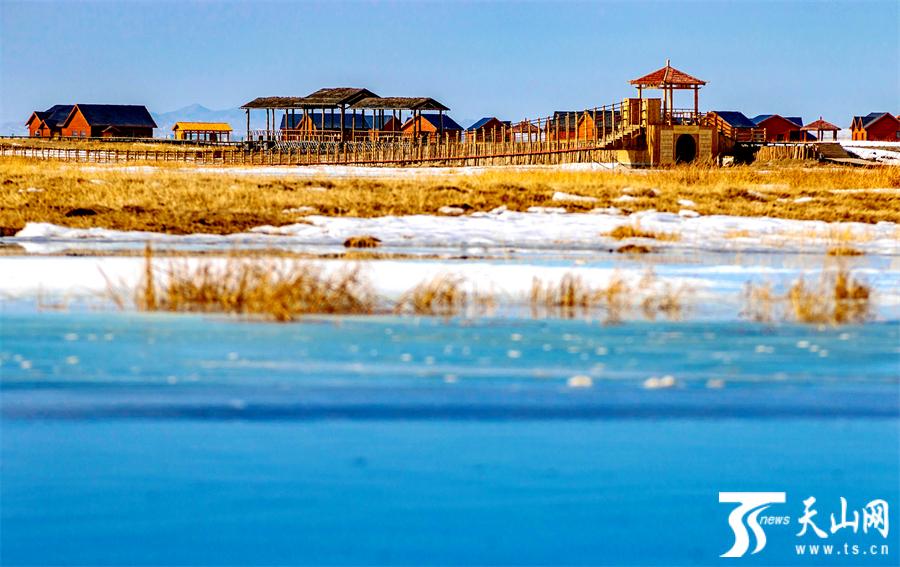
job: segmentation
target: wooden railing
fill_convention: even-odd
[[[310,142],[331,143],[381,139],[394,140],[406,140],[418,137],[429,143],[441,144],[446,143],[458,144],[474,141],[496,143],[509,142],[526,144],[535,142],[590,141],[599,142],[603,145],[629,143],[634,132],[633,126],[646,123],[646,115],[642,112],[634,116],[630,116],[621,102],[560,116],[549,116],[510,123],[481,132],[464,131],[424,132],[414,135],[408,132],[373,130],[321,130],[299,129],[251,130],[250,137],[252,141],[265,143]]]
[[[709,114],[701,119],[701,124],[713,127],[722,135],[736,142],[747,143],[764,143],[766,140],[766,128],[735,128],[716,114]]]
[[[596,143],[571,140],[552,141],[512,142],[479,142],[448,144],[419,143],[337,142],[308,142],[308,146],[290,146],[267,149],[230,148],[189,150],[169,149],[136,149],[132,150],[34,146],[4,144],[0,143],[0,156],[11,156],[85,163],[190,163],[200,165],[410,165],[418,164],[456,166],[491,165],[546,165],[581,162],[615,162],[615,152],[597,148]]]
[[[701,115],[692,109],[673,109],[663,112],[663,118],[665,123],[675,125],[699,125],[701,120]]]

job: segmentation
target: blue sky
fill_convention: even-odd
[[[821,116],[847,127],[851,114],[900,110],[900,1],[817,2],[461,2],[135,2],[20,2],[0,0],[0,104],[2,121],[24,121],[30,112],[57,103],[88,102],[146,104],[153,111],[166,112],[195,102],[214,109],[234,107],[259,95],[304,95],[322,86],[364,86],[383,96],[431,96],[445,103],[459,119],[491,115],[516,119],[613,102],[633,93],[626,81],[662,66],[668,57],[674,66],[710,82],[701,93],[702,108],[802,116],[807,121]],[[688,93],[676,105],[689,106]]]

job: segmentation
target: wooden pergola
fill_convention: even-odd
[[[658,89],[663,91],[663,99],[662,103],[664,120],[669,125],[673,124],[674,90],[693,90],[694,96],[693,119],[696,120],[699,116],[699,89],[707,84],[706,81],[698,79],[671,66],[668,58],[664,67],[637,79],[631,80],[630,84],[637,88],[639,98],[643,98],[643,89]]]
[[[306,117],[312,109],[320,109],[321,128],[325,129],[325,120],[326,110],[330,112],[330,124],[334,124],[336,111],[340,118],[339,129],[343,137],[345,126],[345,120],[346,112],[350,105],[362,99],[378,96],[367,89],[343,87],[341,88],[322,88],[305,97],[259,97],[245,104],[241,108],[246,110],[247,128],[247,139],[250,139],[250,110],[255,109],[262,109],[266,111],[266,139],[273,139],[278,129],[276,121],[278,111],[283,111],[286,125],[290,127],[296,123],[296,114],[299,109]]]
[[[439,133],[443,136],[443,113],[450,109],[434,99],[426,97],[370,97],[358,101],[351,105],[353,112],[359,109],[363,114],[363,120],[367,110],[373,111],[373,118],[380,115],[380,120],[372,120],[384,125],[386,111],[390,111],[392,116],[399,125],[403,125],[403,110],[411,111],[415,129],[419,128],[417,119],[423,111],[437,111],[441,117]],[[417,129],[414,133],[418,135]]]
[[[321,130],[326,130],[326,111],[330,113],[329,122],[330,128],[339,131],[341,141],[354,137],[357,123],[357,112],[361,113],[363,124],[366,120],[367,110],[372,112],[373,126],[384,127],[388,111],[398,124],[402,124],[404,111],[410,111],[414,120],[424,111],[436,111],[441,115],[450,109],[434,99],[426,97],[380,97],[365,88],[324,88],[304,97],[261,97],[247,103],[240,108],[246,109],[247,121],[247,136],[250,140],[250,112],[253,108],[266,110],[266,139],[273,139],[278,128],[276,118],[279,111],[283,111],[285,126],[292,129],[297,122],[297,113],[301,111],[303,117],[309,116],[311,110],[320,110],[319,118]]]
[[[812,132],[816,132],[818,141],[821,141],[823,136],[824,132],[832,132],[832,139],[836,141],[838,132],[841,128],[831,123],[826,121],[825,122],[821,116],[818,120],[806,125],[801,128],[802,131]]]

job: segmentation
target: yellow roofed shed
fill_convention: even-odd
[[[176,122],[172,129],[176,140],[190,140],[216,142],[229,141],[232,130],[230,124],[222,122]]]

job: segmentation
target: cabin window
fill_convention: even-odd
[[[900,139],[900,131],[899,129],[896,133],[896,137],[899,141]]]

